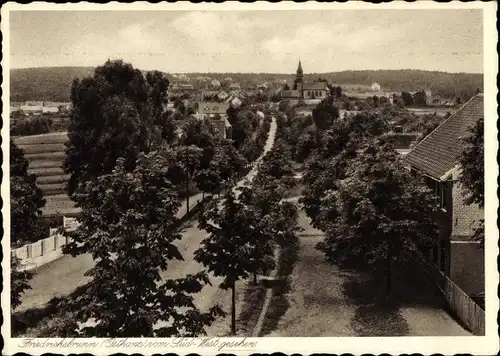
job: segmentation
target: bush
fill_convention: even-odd
[[[28,309],[21,312],[12,313],[11,326],[11,332],[13,337],[31,336],[40,337],[62,337],[71,334],[71,329],[64,330],[64,324],[69,318],[68,313],[75,311],[65,307],[69,299],[76,298],[83,294],[89,285],[82,285],[74,290],[69,296],[61,297],[55,297],[49,301],[46,305],[36,308]]]
[[[24,136],[42,134],[50,132],[52,130],[53,122],[52,118],[42,117],[33,118],[15,119],[12,126],[10,131],[11,135],[16,136]]]

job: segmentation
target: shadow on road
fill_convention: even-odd
[[[435,288],[422,274],[417,271],[399,266],[398,268],[394,268],[392,279],[392,290],[389,296],[387,292],[385,275],[381,273],[362,271],[342,271],[346,278],[343,287],[345,297],[357,306],[354,318],[351,322],[351,327],[361,336],[404,336],[409,334],[410,329],[407,321],[401,312],[401,308],[421,307],[440,310],[445,308],[445,303]]]
[[[351,302],[357,305],[354,317],[351,321],[350,326],[359,336],[404,336],[409,334],[409,327],[405,319],[399,312],[399,308],[400,302],[395,298],[387,298],[384,288],[385,284],[383,279],[363,274],[359,274],[353,273],[351,277],[343,284],[344,294]]]

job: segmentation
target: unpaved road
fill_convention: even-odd
[[[373,280],[369,273],[343,270],[326,262],[323,253],[316,249],[316,245],[323,237],[316,235],[317,230],[312,229],[304,212],[300,210],[299,223],[310,235],[300,236],[300,246],[299,259],[292,274],[291,291],[288,295],[289,307],[279,323],[277,329],[268,336],[292,337],[383,336],[472,336],[472,334],[463,328],[446,312],[443,300],[431,287],[428,281],[417,276],[409,276],[403,272],[395,274],[393,281],[393,301],[384,303],[385,284],[379,280]]]

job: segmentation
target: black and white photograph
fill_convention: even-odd
[[[3,54],[3,150],[2,213],[4,218],[2,307],[5,319],[2,332],[10,343],[4,352],[90,352],[101,355],[117,352],[163,353],[244,354],[266,351],[376,352],[355,338],[375,339],[378,352],[476,352],[498,351],[497,316],[497,148],[497,34],[494,27],[496,3],[441,4],[426,8],[424,2],[407,6],[334,4],[320,6],[272,4],[176,4],[127,8],[131,4],[99,5],[12,4],[2,10]],[[346,343],[314,341],[311,337],[344,338]]]

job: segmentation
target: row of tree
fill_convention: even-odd
[[[423,90],[419,90],[413,94],[403,91],[401,94],[401,98],[405,106],[409,106],[426,107],[427,105],[427,95],[425,91]]]
[[[186,122],[179,136],[175,122],[162,110],[169,82],[158,72],[148,73],[145,77],[131,66],[120,61],[108,61],[105,65],[96,69],[93,77],[75,81],[72,90],[73,107],[66,154],[65,169],[70,175],[68,190],[71,197],[81,209],[79,229],[68,234],[72,241],[64,246],[64,252],[74,256],[85,253],[92,254],[96,265],[86,273],[91,280],[79,296],[71,296],[59,306],[67,313],[66,321],[58,330],[58,335],[105,336],[196,336],[204,333],[204,329],[223,313],[217,305],[203,313],[195,306],[193,295],[199,292],[209,281],[206,271],[164,281],[160,275],[167,270],[170,261],[184,259],[174,242],[181,238],[176,214],[180,206],[179,186],[185,185],[187,192],[192,182],[204,192],[213,193],[229,187],[248,164],[230,140],[223,139],[209,122],[193,120]],[[241,235],[253,247],[251,266],[260,266],[258,250],[263,248],[258,241],[263,226],[259,225],[251,235]],[[19,287],[13,288],[13,306],[18,306],[20,293],[27,287],[28,276],[17,273]],[[253,209],[253,193],[251,189],[244,194],[245,209]],[[211,229],[203,223],[211,216],[202,214],[201,225]],[[261,134],[269,130],[269,125],[262,125]],[[236,231],[231,228],[224,233],[233,236]],[[233,204],[230,192],[225,204]],[[223,215],[234,221],[239,215]],[[223,246],[214,245],[220,256]],[[248,226],[248,220],[241,220],[240,226]],[[243,216],[255,218],[255,211]],[[276,230],[267,227],[267,236]],[[210,254],[208,244],[202,250]]]
[[[325,232],[326,237],[318,246],[330,262],[341,265],[355,267],[367,265],[386,271],[387,289],[391,289],[391,268],[394,260],[408,260],[413,258],[412,251],[426,247],[431,239],[437,232],[437,227],[431,218],[436,208],[429,189],[402,166],[398,155],[383,137],[389,130],[388,124],[375,113],[365,112],[339,119],[338,111],[333,102],[326,100],[316,107],[311,118],[292,123],[290,126],[304,127],[305,131],[299,136],[292,134],[296,129],[287,131],[287,137],[295,147],[296,159],[307,162],[303,181],[305,187],[301,201],[307,214],[311,218],[313,226]]]
[[[175,279],[163,280],[160,275],[167,271],[170,261],[184,259],[174,242],[181,238],[175,216],[179,203],[174,184],[171,179],[170,167],[177,165],[178,156],[170,146],[148,153],[141,153],[132,172],[127,170],[124,159],[120,158],[113,171],[87,183],[83,192],[78,197],[82,211],[80,228],[72,234],[72,242],[66,246],[71,254],[90,253],[96,258],[96,265],[87,273],[92,279],[82,295],[67,302],[64,309],[70,311],[70,317],[64,326],[64,330],[78,330],[79,336],[164,336],[197,336],[205,333],[205,328],[224,313],[218,304],[202,313],[194,304],[194,296],[209,282],[207,270]],[[289,222],[293,211],[286,209],[283,213],[276,185],[256,185],[244,189],[238,198],[229,189],[220,210],[217,199],[205,204],[199,217],[200,227],[209,233],[195,254],[195,259],[217,276],[223,276],[224,280],[220,287],[233,289],[232,329],[235,333],[234,295],[236,281],[273,267],[272,252],[276,237],[288,233],[292,227]],[[262,172],[256,179],[261,180],[275,179]],[[266,204],[271,194],[277,204]],[[189,150],[195,150],[196,145],[189,145]]]
[[[318,246],[332,263],[349,266],[369,266],[386,271],[387,291],[391,290],[392,263],[396,260],[408,263],[417,256],[413,253],[433,246],[438,233],[438,226],[435,218],[437,211],[433,195],[420,177],[407,170],[385,135],[390,129],[386,121],[374,112],[364,112],[339,119],[338,111],[333,102],[325,100],[314,109],[312,117],[292,120],[285,132],[285,138],[295,149],[294,159],[307,163],[303,181],[305,187],[301,201],[314,226],[326,232],[326,238]],[[461,160],[463,169],[462,182],[468,189],[468,202],[482,205],[484,201],[484,172],[479,163],[484,161],[482,120],[466,140],[467,145]],[[484,220],[476,231],[476,239],[484,242]]]

